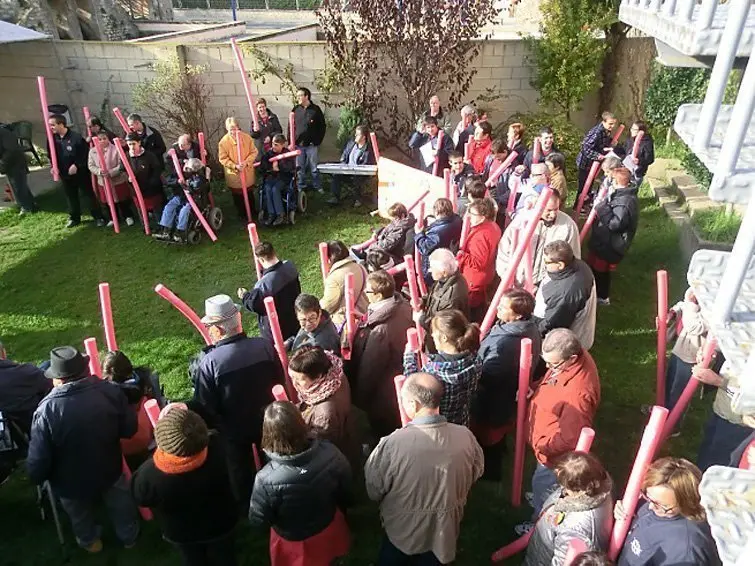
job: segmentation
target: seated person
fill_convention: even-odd
[[[263,154],[259,169],[263,177],[262,182],[264,205],[259,208],[266,211],[267,217],[265,224],[269,226],[278,226],[286,222],[286,209],[283,202],[283,197],[287,192],[293,181],[296,171],[296,160],[292,158],[282,159],[278,161],[271,161],[271,159],[285,152],[286,148],[286,138],[281,134],[277,134],[272,138],[272,148]]]
[[[296,316],[300,325],[300,329],[295,336],[291,337],[285,342],[286,348],[289,352],[293,352],[304,346],[316,346],[340,356],[340,339],[336,328],[327,311],[321,309],[319,301],[315,296],[307,294],[300,294],[296,299],[294,306]]]
[[[558,192],[561,196],[561,200],[562,204],[567,200],[568,192],[567,181],[565,175],[565,158],[563,154],[556,152],[551,152],[545,159],[546,166],[548,167],[550,181],[549,185],[551,189]]]
[[[487,156],[484,169],[482,173],[482,177],[486,182],[493,173],[509,156],[509,151],[505,141],[501,139],[496,139],[491,143],[490,150],[490,154]],[[509,189],[509,180],[511,176],[512,167],[510,167],[500,175],[499,175],[490,190],[490,195],[497,203],[499,207],[505,209],[508,203]]]
[[[142,138],[137,132],[132,132],[125,137],[129,150],[129,161],[145,202],[146,208],[156,215],[161,211],[165,203],[165,195],[162,180],[163,165],[153,152],[146,151],[142,145]]]
[[[354,139],[347,143],[341,155],[340,162],[349,166],[366,165],[373,165],[377,163],[369,143],[369,128],[363,124],[356,127]],[[356,175],[343,175],[337,174],[332,176],[331,185],[332,196],[325,202],[332,205],[338,204],[341,196],[341,187],[344,182],[352,186],[354,199],[354,208],[361,207],[361,196],[364,187],[371,181],[371,177]]]
[[[420,155],[419,167],[422,171],[432,174],[436,169],[436,176],[443,176],[443,171],[448,165],[449,154],[453,149],[453,140],[451,136],[444,135],[442,141],[438,138],[441,131],[438,125],[438,121],[435,117],[429,116],[424,118],[418,130],[413,133],[408,144],[410,148],[418,150]],[[421,148],[427,145],[429,144],[429,155],[433,159],[427,160],[428,155],[423,156]],[[437,168],[434,166],[437,160]]]
[[[465,182],[469,178],[474,176],[475,172],[473,168],[470,164],[464,162],[463,154],[458,151],[451,151],[449,154],[449,166],[452,176],[452,185],[456,190],[457,198],[462,197],[464,193],[463,191]]]
[[[390,223],[377,231],[377,239],[366,251],[378,249],[388,253],[397,264],[403,262],[403,256],[408,253],[413,253],[414,243],[414,227],[416,220],[414,216],[408,212],[406,206],[401,203],[395,203],[388,208],[387,213]],[[367,253],[352,248],[352,253],[356,255],[358,259],[364,260]]]
[[[204,174],[204,167],[200,159],[192,158],[187,160],[184,166],[186,187],[178,181],[173,185],[173,195],[163,210],[160,221],[161,232],[153,234],[156,239],[165,241],[170,240],[177,243],[186,243],[190,215],[192,211],[191,206],[183,190],[188,190],[200,209],[207,199],[209,192],[209,184]],[[177,216],[176,232],[173,231]]]
[[[462,190],[462,194],[458,200],[457,206],[459,215],[463,217],[466,213],[469,204],[473,201],[483,199],[489,190],[479,176],[475,175],[467,178]]]
[[[436,200],[433,206],[433,216],[428,218],[431,222],[422,229],[415,229],[415,243],[421,255],[421,271],[428,287],[434,282],[430,272],[430,256],[436,249],[443,248],[458,251],[459,244],[462,228],[462,220],[460,216],[453,212],[452,202],[445,198],[441,198]]]
[[[175,150],[180,163],[183,165],[187,160],[192,158],[201,159],[200,148],[198,142],[192,140],[191,135],[187,134],[181,134],[176,142],[170,148]],[[166,165],[169,170],[173,169],[172,159],[167,153],[165,159]]]

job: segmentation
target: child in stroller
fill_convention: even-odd
[[[184,187],[175,175],[168,175],[167,184],[172,190],[173,195],[163,209],[160,221],[160,231],[152,236],[158,240],[184,244],[188,242],[189,227],[192,210],[184,192],[184,188],[188,190],[199,208],[204,211],[208,202],[210,187],[205,175],[205,167],[198,158],[190,158],[185,162],[183,167],[186,179],[186,186]]]
[[[259,170],[263,177],[260,204],[260,222],[264,221],[266,226],[278,226],[287,222],[287,216],[293,225],[293,214],[297,206],[294,182],[296,171],[296,158],[288,158],[275,161],[270,160],[285,152],[287,139],[281,134],[276,134],[272,139],[272,147],[264,153],[259,166]]]

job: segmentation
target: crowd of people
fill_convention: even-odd
[[[0,360],[0,409],[28,439],[27,471],[34,484],[48,483],[68,516],[79,547],[95,554],[102,549],[101,529],[95,519],[96,504],[104,500],[119,540],[127,549],[139,541],[139,506],[154,511],[166,541],[173,545],[186,565],[236,565],[235,535],[240,517],[269,532],[272,565],[329,565],[350,551],[349,513],[359,481],[379,508],[383,534],[376,563],[380,566],[452,564],[467,499],[474,482],[502,480],[506,439],[515,428],[522,339],[532,344],[525,438],[536,462],[527,496],[532,520],[515,526],[517,536],[531,535],[524,562],[529,566],[564,565],[570,542],[577,540],[588,548],[571,565],[611,565],[606,554],[614,517],[626,519],[625,505],[615,499],[616,485],[596,455],[575,451],[582,428],[592,426],[602,398],[599,370],[592,356],[598,305],[610,305],[610,277],[630,248],[640,220],[637,191],[653,154],[650,135],[633,160],[631,136],[623,146],[610,137],[618,120],[608,111],[586,135],[576,163],[582,187],[594,160],[603,162],[605,193],[587,187],[595,217],[583,262],[578,224],[563,208],[569,193],[553,130],[542,128],[536,152],[524,145],[525,126],[511,123],[506,140],[494,139],[487,119],[465,105],[456,129],[434,96],[409,145],[418,150],[419,167],[432,174],[435,160],[452,169],[459,209],[446,197],[434,201],[432,221],[418,225],[412,211],[398,201],[387,209],[388,221],[366,248],[327,241],[328,269],[321,298],[302,291],[298,269],[264,240],[254,250],[263,272],[251,290],[238,288],[239,306],[225,293],[207,298],[202,320],[212,341],[188,365],[194,395],[184,402],[168,402],[152,369],[135,367],[123,352],[108,353],[100,377],[92,373],[90,359],[71,346],[54,348],[45,367]],[[725,392],[732,381],[701,365],[698,354],[707,330],[691,290],[668,317],[677,338],[669,365],[667,404],[672,407],[689,378],[718,387],[714,414],[706,430],[697,465],[675,456],[656,459],[645,473],[639,505],[617,565],[673,566],[720,563],[698,491],[702,472],[713,464],[737,466],[754,460],[752,419],[735,416]],[[248,190],[255,155],[280,153],[285,145],[278,118],[259,105],[260,129],[249,136],[229,117],[219,156],[231,189]],[[297,146],[314,188],[322,188],[316,166],[324,125],[307,89],[301,88],[296,118]],[[60,139],[71,205],[84,185],[87,143],[56,116],[49,121]],[[152,176],[166,150],[158,132],[131,115],[128,153]],[[423,260],[416,269],[429,288],[419,305],[413,304],[407,271],[393,269],[417,248]],[[367,129],[361,127],[341,159],[350,164],[365,160]],[[107,152],[104,169],[89,157],[95,176],[110,175],[114,185],[124,187],[123,173]],[[287,355],[285,371],[265,302],[272,297]],[[484,180],[513,150],[518,153],[509,170],[488,189]],[[242,328],[243,309],[257,314],[261,337],[248,336]],[[185,136],[176,143],[191,170],[199,149]],[[513,269],[515,283],[492,305],[492,289]],[[162,409],[153,430],[143,406],[150,398]],[[97,143],[109,150],[111,133],[90,122]],[[418,353],[407,339],[407,331],[417,327],[424,336]],[[127,220],[134,212],[123,188],[118,208]],[[484,336],[479,324],[492,308],[495,322]],[[247,154],[247,166],[236,162],[236,136]],[[529,250],[523,262],[513,265],[519,243]],[[348,335],[350,307],[357,313],[355,334]],[[354,304],[347,307],[347,278],[354,283]],[[533,208],[544,190],[552,190],[540,211]],[[283,386],[289,401],[274,398],[275,386]],[[285,169],[266,179],[277,187]],[[243,195],[233,194],[237,209],[244,210]],[[407,376],[398,393],[394,380],[397,375]],[[251,168],[244,188],[239,172]],[[631,134],[647,130],[635,121]],[[463,216],[470,228],[462,241]],[[183,214],[176,202],[170,217]],[[267,210],[280,210],[274,197]]]

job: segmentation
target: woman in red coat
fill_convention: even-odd
[[[474,322],[480,322],[484,317],[487,306],[487,298],[486,289],[492,282],[495,276],[495,260],[498,244],[501,237],[501,230],[495,221],[496,215],[496,207],[494,201],[488,198],[473,201],[469,206],[467,212],[470,218],[470,229],[464,245],[457,255],[459,270],[467,282],[469,289],[470,320]]]

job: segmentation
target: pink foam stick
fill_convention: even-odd
[[[421,310],[421,301],[416,277],[418,276],[415,269],[414,258],[410,255],[404,255],[404,262],[406,266],[407,281],[410,293],[410,302],[414,311],[417,312]]]
[[[403,387],[406,377],[402,375],[394,376],[394,383],[402,427],[407,425],[410,421],[410,420],[404,409],[401,398],[401,391]]]
[[[370,132],[370,139],[371,145],[375,159],[376,164],[380,158],[380,154],[377,136],[375,132]]]
[[[528,544],[534,533],[534,529],[531,529],[528,533],[501,548],[491,555],[491,561],[494,563],[501,562],[506,559],[516,555],[523,551],[527,548]]]
[[[284,372],[286,387],[289,397],[294,403],[298,403],[298,397],[291,381],[288,371],[288,360],[277,311],[273,297],[266,297],[263,302],[266,310],[271,331],[272,332],[274,345]]]
[[[183,315],[187,318],[201,335],[207,345],[213,344],[208,331],[198,315],[183,301],[170,290],[162,284],[158,284],[154,289],[157,294],[166,300],[178,310]]]
[[[407,207],[407,212],[412,212],[412,210],[418,206],[420,202],[422,202],[430,193],[430,189],[426,189],[410,206]]]
[[[242,187],[241,187],[247,219],[250,224],[252,222],[252,218],[249,197],[247,189],[245,169],[246,168],[242,159],[241,148],[239,136],[239,131],[237,128],[234,132],[237,154],[237,163],[240,167],[239,172]]]
[[[597,216],[597,207],[593,205],[583,226],[580,232],[580,242],[583,242],[586,236],[595,220]],[[605,199],[608,189],[607,185],[600,189],[598,196],[596,200],[596,203]]]
[[[432,175],[437,177],[440,160],[440,153],[443,147],[444,131],[441,129],[438,134],[437,141],[436,149],[436,153],[434,163],[432,170]]]
[[[510,215],[513,213],[516,202],[516,198],[521,184],[521,180],[518,176],[514,178],[514,187],[510,191],[509,197],[507,202],[506,213],[507,218],[510,218]]]
[[[127,120],[124,117],[122,113],[118,107],[114,107],[112,111],[123,129],[126,135],[132,132],[132,130],[128,124]]]
[[[278,384],[272,388],[272,392],[273,396],[276,401],[288,401],[288,397],[284,387]]]
[[[624,124],[620,124],[618,127],[616,132],[613,137],[611,141],[611,146],[615,146],[623,133],[625,126]]]
[[[590,452],[591,447],[594,440],[595,435],[595,431],[591,428],[587,427],[583,427],[580,434],[575,450],[582,452]]]
[[[89,369],[91,375],[101,378],[102,374],[101,366],[99,358],[99,354],[96,339],[92,337],[84,340],[85,351],[89,359]]]
[[[247,100],[248,107],[251,115],[254,131],[258,131],[260,130],[258,117],[255,106],[255,101],[251,89],[250,81],[243,62],[243,57],[241,51],[236,42],[235,38],[231,38],[231,43],[235,58],[241,77]]]
[[[444,168],[443,174],[444,182],[445,198],[453,202],[452,193],[452,173],[450,168]]]
[[[143,408],[151,424],[153,429],[155,428],[160,415],[160,408],[156,399],[149,399],[144,403]]]
[[[205,137],[203,132],[199,132],[197,136],[198,140],[198,143],[200,151],[200,158],[202,162],[206,167],[207,163],[207,153],[205,143]]]
[[[325,242],[320,242],[318,246],[320,261],[321,271],[324,282],[327,277],[330,269],[328,255],[328,244]]]
[[[344,282],[345,320],[346,342],[346,346],[342,348],[345,359],[350,359],[355,331],[355,317],[354,313],[355,307],[355,282],[353,273],[347,273]]]
[[[46,86],[44,76],[38,76],[37,80],[42,113],[43,122],[47,138],[53,179],[56,182],[60,180],[60,172],[58,166],[55,143],[54,140],[54,135],[48,123],[49,114]]]
[[[505,172],[507,168],[511,165],[518,155],[516,151],[512,151],[506,159],[506,160],[499,165],[490,175],[486,182],[486,186],[491,187],[496,183],[499,176]]]
[[[172,160],[176,172],[178,176],[179,180],[183,187],[183,191],[186,198],[195,215],[212,241],[217,241],[217,237],[209,223],[202,213],[186,186],[186,181],[176,152],[174,148],[171,148],[168,152]]]
[[[665,424],[661,441],[664,441],[673,431],[687,407],[691,401],[700,384],[696,378],[691,377],[687,383],[683,391],[669,414]],[[709,334],[703,349],[703,358],[701,362],[701,366],[705,367],[709,366],[716,348],[716,340]]]
[[[302,154],[300,149],[296,149],[273,157],[268,161],[271,163],[280,161],[288,158],[297,157]]]
[[[93,144],[99,159],[103,180],[107,203],[110,210],[112,220],[115,233],[120,233],[120,228],[114,200],[114,193],[107,166],[106,165],[103,152],[100,144],[97,142]]]
[[[569,542],[564,562],[564,566],[570,566],[577,557],[584,552],[589,550],[586,543],[582,539],[576,538],[572,538]]]
[[[391,275],[395,276],[396,274],[406,270],[406,263],[402,262],[386,270],[386,272],[390,274]]]
[[[594,161],[592,165],[587,178],[578,198],[578,203],[576,213],[579,214],[582,209],[588,193],[597,175],[600,168],[600,161]]]
[[[659,270],[656,275],[657,291],[657,309],[656,326],[657,336],[656,345],[657,353],[656,376],[656,405],[661,406],[665,406],[665,395],[667,340],[667,333],[666,322],[668,314],[668,273],[664,270]]]
[[[295,112],[289,112],[289,149],[293,151],[296,147],[296,139],[295,128],[296,130],[295,121]]]
[[[540,139],[539,137],[534,138],[533,150],[532,163],[535,164],[540,163],[540,159],[542,151]]]
[[[262,466],[260,457],[256,443],[253,443],[252,448],[254,462],[256,471],[257,471],[261,470]]]
[[[471,218],[469,214],[465,214],[463,218],[462,229],[460,237],[460,250],[465,250],[466,243],[471,227]]]
[[[251,246],[252,250],[255,269],[257,280],[261,279],[262,275],[262,268],[254,250],[259,241],[258,232],[257,234],[256,224],[250,223],[247,227]]]
[[[669,411],[663,407],[653,406],[648,424],[645,429],[642,438],[629,478],[622,501],[625,514],[625,519],[616,520],[612,530],[608,554],[612,560],[616,560],[622,548],[637,507],[642,483],[648,468],[652,461],[661,438],[663,428]]]
[[[512,504],[516,507],[521,506],[522,486],[523,482],[526,426],[527,398],[531,376],[532,356],[532,341],[528,338],[521,339],[517,401],[517,411],[514,468],[512,478]]]
[[[140,211],[145,232],[146,235],[150,235],[149,219],[148,216],[145,202],[143,196],[127,155],[121,144],[118,140],[115,140],[114,145],[119,154],[120,159],[126,171],[128,177],[130,181],[136,197]]]
[[[112,311],[110,291],[109,283],[104,282],[99,284],[99,295],[103,324],[105,333],[106,343],[109,351],[114,351],[118,350],[113,320]]]
[[[91,130],[89,126],[89,121],[91,117],[90,111],[88,107],[85,105],[82,109],[86,125],[87,135],[90,141],[90,148],[94,146],[95,139],[94,141]],[[95,194],[99,202],[98,190],[96,192],[97,182],[96,177],[92,172],[91,176],[91,180],[92,186],[95,190]]]
[[[370,247],[373,244],[377,241],[377,235],[373,235],[367,240],[359,244],[353,246],[352,245],[353,249],[360,251]]]
[[[553,192],[550,187],[546,187],[542,191],[534,207],[531,212],[531,216],[524,229],[516,250],[513,255],[508,267],[497,289],[483,321],[481,332],[482,336],[486,335],[492,326],[496,316],[498,305],[504,292],[511,287],[514,281],[519,263],[522,261],[527,243],[531,242],[535,230],[542,215],[543,211]]]
[[[644,132],[640,130],[634,140],[633,145],[632,158],[637,158],[638,157],[641,141],[642,140],[644,136]]]
[[[526,290],[532,294],[534,294],[535,287],[533,279],[533,264],[534,262],[532,246],[532,242],[528,242],[530,244],[526,246],[523,261],[524,264],[525,280],[524,286]]]

